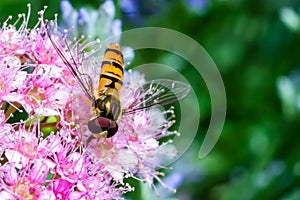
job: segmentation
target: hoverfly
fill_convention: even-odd
[[[82,68],[84,71],[84,67],[88,68],[89,66],[84,66],[83,62],[78,62],[74,59],[80,57],[82,61],[89,58],[84,56],[84,51],[81,44],[77,43],[71,47],[69,38],[63,32],[58,30],[57,25],[50,21],[47,25],[47,33],[54,48],[68,69],[74,77],[82,89],[87,99],[92,102],[92,104],[94,115],[92,119],[88,119],[88,129],[92,134],[92,138],[111,137],[117,133],[118,129],[118,124],[122,115],[131,114],[155,106],[172,104],[188,96],[191,86],[182,82],[165,79],[158,79],[147,82],[135,89],[137,96],[141,98],[141,99],[132,103],[127,109],[122,109],[120,98],[120,91],[122,87],[124,75],[124,64],[122,51],[119,44],[111,44],[107,47],[103,57],[100,70],[100,74],[98,82],[98,88],[94,96],[91,77],[78,69]],[[75,47],[77,51],[73,49]]]

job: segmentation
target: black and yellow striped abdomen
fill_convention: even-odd
[[[98,90],[100,96],[101,91],[105,90],[106,89],[113,89],[119,92],[122,86],[123,80],[123,68],[124,66],[123,61],[123,57],[122,53],[121,48],[118,44],[111,44],[106,50],[102,63],[100,75],[99,85]]]
[[[111,44],[106,50],[102,63],[100,74],[99,84],[98,89],[98,97],[100,97],[96,99],[95,105],[96,111],[98,116],[104,117],[116,121],[118,121],[121,113],[121,109],[120,96],[119,94],[123,83],[123,70],[124,66],[122,53],[121,48],[118,44]]]

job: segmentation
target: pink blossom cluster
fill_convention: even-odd
[[[175,133],[167,130],[173,124],[172,117],[167,118],[171,111],[162,111],[156,108],[144,110],[140,112],[123,115],[120,120],[118,132],[112,138],[94,139],[87,144],[85,138],[91,134],[84,124],[78,122],[78,110],[84,113],[90,113],[90,108],[76,108],[74,103],[75,95],[81,89],[56,52],[48,36],[43,15],[45,10],[39,12],[39,20],[35,27],[28,29],[30,6],[28,15],[20,15],[14,23],[10,17],[3,23],[0,33],[0,138],[1,165],[0,170],[0,199],[123,199],[123,194],[135,190],[125,180],[129,178],[133,178],[153,186],[155,179],[159,181],[162,174],[158,170],[161,166],[164,155],[173,156],[177,153],[175,149],[169,142],[161,143],[157,140]],[[124,108],[137,99],[133,90],[145,82],[143,75],[133,71],[125,73],[124,85],[121,94],[121,102]]]

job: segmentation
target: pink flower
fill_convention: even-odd
[[[93,116],[92,104],[87,100],[72,74],[67,68],[48,37],[43,17],[44,11],[39,12],[39,21],[33,29],[27,28],[30,11],[30,5],[28,16],[20,15],[18,19],[22,25],[17,30],[14,24],[9,24],[10,17],[4,24],[0,32],[0,107],[0,154],[2,158],[0,169],[1,180],[0,185],[0,196],[9,199],[123,199],[122,194],[135,190],[125,181],[130,177],[154,186],[155,179],[161,182],[160,178],[162,174],[157,170],[162,167],[165,157],[174,157],[177,153],[170,141],[162,143],[158,141],[163,138],[177,133],[168,130],[173,124],[174,115],[172,108],[163,111],[157,108],[141,109],[136,112],[124,112],[119,121],[119,130],[113,137],[90,140],[91,133],[86,124]],[[146,82],[144,76],[135,71],[125,72],[124,84],[120,96],[122,106],[125,111],[135,102],[139,103],[147,97],[136,91]],[[93,83],[99,79],[99,69],[86,69],[84,75],[92,78]],[[85,43],[85,46],[94,45],[98,42]]]
[[[0,171],[2,176],[0,197],[7,199],[54,199],[53,193],[45,188],[44,184],[46,180],[48,172],[48,166],[40,160],[36,160],[29,162],[23,168],[17,171],[13,163],[8,163],[1,167]]]

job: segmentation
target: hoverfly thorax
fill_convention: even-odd
[[[97,99],[95,101],[95,106],[96,116],[101,117],[99,116],[104,117],[113,120],[118,121],[119,118],[121,114],[121,108],[120,110],[121,105],[120,100],[118,95],[106,94],[101,96]]]

